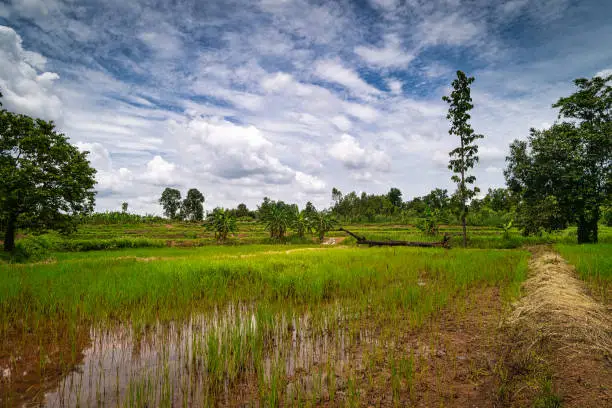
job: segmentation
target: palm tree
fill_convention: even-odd
[[[323,242],[326,232],[332,230],[337,223],[336,219],[332,215],[332,214],[327,211],[320,211],[315,214],[314,219],[313,225],[318,237],[321,242]]]
[[[219,243],[225,242],[229,233],[233,233],[237,231],[237,227],[236,218],[230,214],[230,212],[222,208],[215,208],[212,212],[208,214],[205,224],[208,230],[211,230],[215,232],[215,237]]]

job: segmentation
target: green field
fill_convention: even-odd
[[[136,248],[197,247],[218,245],[213,233],[208,231],[197,223],[140,223],[136,224],[115,224],[81,225],[75,233],[66,236],[58,233],[49,233],[38,236],[26,235],[18,241],[18,249],[23,248],[28,256],[33,251],[32,257],[23,256],[28,260],[42,260],[50,257],[54,251],[61,258],[61,253]],[[543,233],[539,236],[522,236],[518,230],[511,230],[506,237],[500,228],[490,227],[470,227],[468,247],[472,248],[511,249],[530,245],[547,244],[573,244],[576,240],[576,227],[550,233]],[[343,225],[344,228],[373,240],[440,241],[446,233],[451,237],[451,246],[461,246],[461,228],[457,226],[441,226],[439,233],[435,236],[426,235],[411,225],[385,224],[361,224],[357,225]],[[224,246],[281,244],[294,245],[319,245],[318,239],[308,235],[301,239],[290,235],[281,242],[271,239],[261,224],[253,222],[240,222],[238,228],[239,232],[230,236]],[[344,244],[352,244],[356,241],[346,233],[334,230],[327,233],[327,238],[346,238]],[[612,228],[601,226],[599,240],[603,243],[612,243]]]
[[[608,243],[607,244],[589,245],[571,245],[563,244],[555,245],[555,247],[564,258],[575,267],[580,277],[588,283],[592,292],[606,303],[610,303],[610,291],[612,287],[612,245]]]
[[[609,287],[611,243],[584,247],[565,243],[574,239],[573,230],[526,239],[514,231],[509,239],[493,228],[471,228],[469,248],[438,249],[357,247],[353,238],[337,240],[347,235],[337,231],[327,234],[338,241],[324,246],[309,239],[273,243],[258,224],[244,224],[227,245],[215,245],[214,238],[200,227],[188,223],[169,225],[88,225],[72,236],[23,237],[24,241],[48,240],[48,254],[36,262],[0,264],[1,368],[12,380],[0,382],[0,406],[12,406],[25,402],[47,405],[180,406],[257,402],[259,406],[288,406],[390,404],[405,406],[427,398],[437,405],[453,402],[452,386],[457,371],[465,370],[467,382],[478,382],[491,369],[477,356],[463,356],[462,346],[439,334],[440,327],[467,324],[465,329],[492,340],[501,314],[520,293],[520,286],[526,277],[529,252],[518,247],[551,242],[593,288],[604,297]],[[408,225],[357,225],[344,227],[372,239],[440,240],[443,233],[455,234],[459,227],[445,227],[437,237],[427,237]],[[456,356],[459,366],[432,365],[443,346],[444,355]],[[155,242],[160,244],[126,249],[99,243],[122,242]],[[610,241],[610,229],[602,230],[601,241]]]

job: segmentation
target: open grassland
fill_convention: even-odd
[[[261,406],[322,404],[349,405],[364,401],[402,405],[416,401],[424,391],[435,401],[456,398],[450,393],[433,391],[428,383],[437,381],[442,392],[448,366],[431,366],[431,359],[440,353],[440,340],[427,329],[444,314],[458,319],[477,310],[483,296],[490,296],[495,307],[516,293],[526,273],[527,253],[522,251],[390,248],[312,248],[302,246],[270,245],[227,247],[136,249],[59,256],[52,264],[1,265],[0,300],[1,336],[0,365],[11,381],[2,381],[1,402],[8,407],[23,399],[51,405],[89,405],[99,403],[124,406],[168,406],[180,404],[221,405],[258,400]],[[458,359],[451,341],[443,347],[454,362],[477,377],[483,362],[464,356]]]
[[[559,244],[554,247],[569,263],[573,265],[581,278],[586,281],[591,291],[595,294],[596,298],[603,300],[604,303],[609,304],[611,300],[612,280],[612,244],[606,243],[607,244],[589,245],[575,245]]]

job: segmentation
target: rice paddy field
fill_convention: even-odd
[[[575,230],[526,239],[515,233],[506,238],[495,228],[472,228],[469,248],[360,248],[342,232],[332,232],[323,244],[307,239],[273,243],[259,225],[245,223],[227,245],[216,245],[213,237],[198,226],[186,224],[118,225],[84,225],[73,237],[45,236],[49,256],[27,264],[0,263],[0,406],[110,406],[114,407],[243,406],[461,406],[492,401],[501,364],[495,357],[495,344],[499,323],[520,292],[528,273],[529,245],[553,244],[595,291],[608,300],[612,251],[612,229],[604,229],[599,238],[605,243],[592,246],[574,246]],[[381,225],[356,225],[344,227],[372,239],[440,240],[441,236],[428,238],[409,226]],[[456,234],[459,227],[444,227],[440,233]]]

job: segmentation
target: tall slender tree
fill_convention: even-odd
[[[473,108],[470,85],[474,82],[474,77],[468,77],[461,71],[457,71],[457,77],[452,83],[453,90],[449,96],[443,96],[443,100],[449,104],[449,110],[447,116],[451,123],[449,134],[458,136],[460,140],[460,145],[449,153],[450,159],[448,168],[454,172],[452,180],[457,183],[458,188],[457,192],[461,207],[460,215],[463,232],[463,247],[467,246],[467,235],[466,220],[468,207],[467,202],[479,192],[478,187],[469,188],[476,180],[475,176],[468,173],[478,161],[478,146],[474,143],[485,136],[475,133],[469,122],[471,118],[469,112]]]

